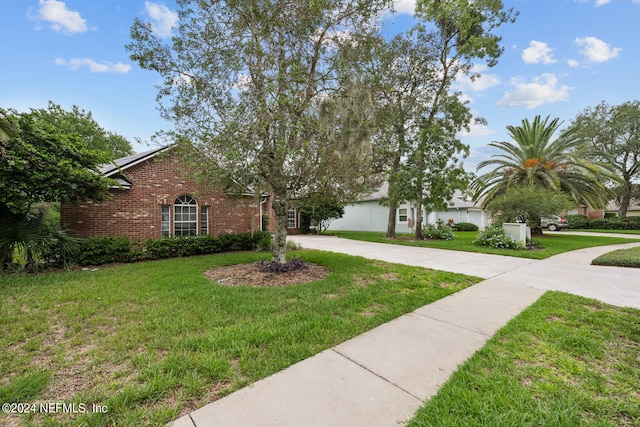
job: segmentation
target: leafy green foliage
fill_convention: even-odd
[[[619,181],[616,191],[616,198],[619,203],[619,213],[621,217],[626,217],[628,207],[633,200],[640,197],[637,183],[640,176],[640,101],[634,100],[615,106],[611,106],[604,101],[595,107],[591,107],[578,114],[571,124],[571,128],[578,132],[584,140],[584,153],[592,159],[605,162],[611,166],[615,172]]]
[[[478,233],[473,242],[474,245],[487,246],[499,249],[522,249],[521,245],[510,236],[506,234],[505,230],[499,225],[493,225]]]
[[[494,166],[492,170],[478,177],[473,184],[476,200],[483,199],[483,207],[515,186],[543,187],[551,191],[564,193],[576,205],[587,205],[591,207],[604,207],[613,195],[612,191],[606,187],[605,181],[613,177],[613,173],[607,165],[588,161],[578,150],[582,144],[583,140],[575,128],[562,131],[557,138],[552,139],[562,124],[559,119],[542,118],[537,115],[531,123],[527,118],[523,120],[521,126],[508,126],[507,131],[514,142],[502,141],[488,144],[502,151],[490,159],[479,163],[478,170]]]
[[[486,208],[492,212],[498,218],[500,222],[526,222],[532,230],[540,228],[540,220],[542,216],[553,215],[557,214],[572,206],[566,195],[562,193],[542,187],[518,185],[507,189],[504,194],[497,196],[487,204]]]
[[[589,218],[583,215],[568,215],[566,218],[569,224],[569,228],[574,229],[614,230],[640,230],[640,217],[631,217],[619,218],[615,217],[611,218]]]
[[[38,122],[48,125],[55,129],[61,135],[75,135],[79,140],[87,149],[100,151],[106,154],[110,160],[112,160],[133,154],[133,150],[129,141],[124,137],[120,135],[106,130],[99,125],[95,120],[91,112],[87,112],[74,105],[72,106],[71,111],[66,111],[60,106],[50,101],[46,109],[32,109],[29,114]]]
[[[400,34],[389,42],[381,40],[376,47],[374,73],[379,102],[380,130],[380,150],[387,162],[389,193],[389,218],[387,236],[395,237],[395,223],[392,219],[399,202],[403,200],[415,200],[417,213],[415,235],[418,240],[423,237],[422,218],[423,206],[436,209],[445,205],[456,189],[465,189],[470,179],[459,158],[468,156],[469,148],[455,136],[473,122],[483,122],[481,118],[474,119],[469,108],[450,87],[458,76],[472,76],[472,64],[484,59],[490,67],[495,65],[503,50],[500,45],[500,37],[492,32],[502,24],[513,21],[513,9],[503,10],[502,2],[491,0],[468,2],[446,2],[430,0],[416,2],[416,19],[419,23],[405,34]]]
[[[126,237],[117,236],[89,238],[84,241],[79,249],[75,259],[79,265],[100,265],[110,263],[132,262],[147,259],[158,259],[219,253],[234,250],[269,250],[271,242],[271,234],[261,231],[259,232],[248,232],[233,234],[189,236],[172,237],[157,239],[150,239],[143,243],[134,244]]]
[[[130,262],[137,260],[141,254],[135,251],[132,246],[130,240],[126,237],[110,236],[112,237],[97,237],[86,239],[81,245],[76,258],[77,264],[84,266],[89,265],[99,265],[111,263]]]
[[[441,221],[436,224],[429,224],[424,227],[424,235],[426,238],[440,240],[451,240],[456,237],[453,231],[452,227],[445,224]]]
[[[276,228],[273,256],[278,262],[286,262],[287,209],[293,200],[313,194],[333,194],[341,200],[367,194],[378,184],[372,166],[370,93],[357,71],[369,54],[376,22],[392,0],[350,0],[318,1],[296,0],[284,2],[263,1],[247,2],[227,1],[199,2],[177,1],[179,20],[170,39],[163,39],[154,34],[152,24],[136,19],[131,29],[132,42],[126,47],[140,67],[160,73],[163,83],[158,98],[163,116],[176,124],[176,139],[187,142],[195,150],[191,163],[209,179],[234,181],[272,195]]]
[[[475,224],[466,222],[458,222],[460,223],[455,223],[454,227],[456,231],[478,231],[479,227]]]
[[[33,204],[40,202],[67,201],[74,202],[85,199],[99,201],[111,197],[107,187],[113,182],[97,172],[98,165],[106,162],[109,158],[102,151],[89,150],[77,134],[62,134],[51,124],[37,120],[33,114],[26,113],[19,115],[7,115],[15,130],[16,135],[5,148],[4,157],[0,163],[0,216],[10,213],[26,215]]]
[[[323,233],[334,219],[342,218],[344,214],[344,205],[335,200],[317,199],[312,199],[300,203],[298,207],[298,211],[301,217],[301,228],[303,233],[308,233],[312,227],[319,233]]]
[[[27,214],[17,214],[6,212],[0,216],[0,271],[5,268],[19,270],[23,268],[30,270],[40,268],[50,264],[55,264],[66,259],[77,251],[81,240],[70,235],[63,230],[59,230],[59,222],[52,220],[51,204],[39,203],[31,207]]]

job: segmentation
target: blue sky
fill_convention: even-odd
[[[579,112],[602,101],[615,105],[640,98],[640,0],[504,0],[505,7],[512,7],[521,13],[514,24],[506,24],[498,30],[505,50],[497,66],[491,69],[477,68],[483,77],[474,82],[461,80],[455,87],[464,93],[474,114],[488,120],[488,126],[473,127],[470,134],[461,134],[461,140],[471,146],[472,155],[464,162],[468,170],[475,170],[475,164],[493,153],[486,145],[492,141],[508,140],[505,127],[537,115],[559,117],[567,125]],[[92,113],[99,124],[106,129],[123,135],[131,141],[136,151],[145,151],[148,147],[135,141],[149,142],[154,132],[172,127],[160,118],[156,106],[158,74],[138,68],[129,58],[124,46],[130,41],[129,30],[136,16],[154,23],[154,29],[167,36],[176,18],[174,1],[165,0],[2,0],[0,8],[0,35],[3,41],[3,65],[0,69],[0,107],[26,111],[30,108],[44,108],[50,100],[69,110],[73,104]],[[387,19],[386,28],[400,31],[410,26],[415,0],[402,0],[396,5],[397,13]]]

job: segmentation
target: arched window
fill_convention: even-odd
[[[197,235],[198,213],[197,201],[193,197],[186,195],[182,195],[175,200],[174,205],[174,235],[179,236],[193,236]]]

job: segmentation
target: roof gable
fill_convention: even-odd
[[[104,176],[111,177],[131,167],[147,160],[170,148],[172,146],[163,146],[155,149],[120,158],[113,161],[112,163],[100,165],[98,169]]]

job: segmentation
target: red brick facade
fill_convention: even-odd
[[[197,233],[201,234],[201,208],[206,205],[208,213],[207,233],[215,235],[261,230],[261,211],[272,219],[270,198],[249,196],[230,197],[221,190],[207,189],[197,185],[194,181],[185,179],[179,155],[169,152],[165,152],[129,166],[123,166],[118,175],[131,183],[130,189],[112,189],[113,199],[97,204],[86,202],[78,206],[64,202],[61,207],[61,224],[63,228],[72,230],[84,237],[109,236],[126,236],[133,240],[145,240],[151,238],[160,238],[162,234],[161,226],[163,205],[169,214],[170,235],[175,234],[174,203],[178,197],[185,195],[195,198],[197,202]]]

